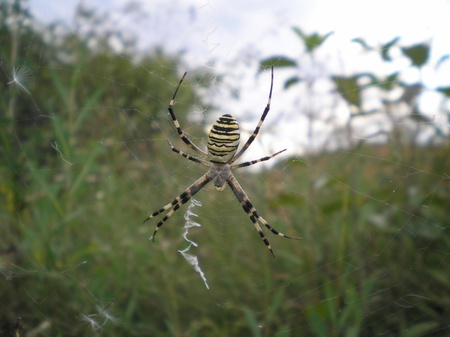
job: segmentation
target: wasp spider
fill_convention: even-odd
[[[270,109],[273,83],[273,66],[272,68],[270,92],[268,102],[260,119],[253,133],[249,138],[240,151],[236,154],[239,145],[240,133],[238,124],[235,118],[228,114],[222,115],[214,124],[209,133],[207,145],[208,152],[206,153],[200,149],[186,137],[175,116],[173,108],[177,93],[186,75],[185,72],[177,87],[169,104],[168,110],[178,134],[182,141],[201,156],[200,158],[189,155],[176,148],[169,142],[172,151],[182,156],[187,159],[205,166],[210,167],[208,171],[171,202],[153,213],[144,220],[144,222],[168,210],[166,215],[159,221],[151,238],[154,242],[154,237],[161,226],[184,204],[188,201],[207,184],[212,181],[218,191],[224,190],[227,183],[254,225],[261,238],[273,256],[275,256],[269,242],[258,223],[258,221],[274,234],[289,239],[299,240],[300,238],[286,235],[278,231],[269,224],[264,218],[260,216],[255,208],[231,171],[240,168],[245,167],[268,160],[285,151],[285,149],[271,155],[239,164],[233,164],[248,148],[255,139],[259,131],[264,120]]]

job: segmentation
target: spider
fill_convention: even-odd
[[[274,253],[269,242],[258,223],[258,221],[274,234],[289,239],[298,240],[302,238],[288,236],[273,228],[264,218],[260,216],[248,197],[232,173],[232,170],[250,166],[270,159],[285,151],[285,149],[268,156],[239,164],[233,164],[249,147],[255,139],[270,109],[273,84],[273,68],[272,66],[271,83],[268,101],[258,124],[252,134],[238,153],[240,135],[239,126],[235,118],[229,114],[222,115],[213,125],[208,136],[207,153],[198,148],[184,133],[174,113],[173,107],[177,93],[187,73],[185,72],[176,88],[172,98],[169,103],[168,110],[179,136],[183,142],[203,158],[200,158],[187,154],[176,148],[168,141],[172,151],[191,161],[209,167],[208,171],[171,202],[153,213],[144,220],[144,222],[168,210],[166,215],[159,221],[150,240],[154,240],[155,236],[160,227],[184,204],[212,180],[218,191],[223,191],[226,187],[225,182],[230,187],[238,201],[253,223],[262,240],[274,258]]]

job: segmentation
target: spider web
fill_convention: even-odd
[[[255,12],[254,4],[244,2],[238,10],[251,14],[241,23],[228,27],[238,13],[217,2],[177,4],[156,3],[149,7],[139,2],[116,2],[110,8],[79,6],[77,14],[57,25],[35,24],[33,15],[42,20],[46,2],[30,2],[31,17],[9,7],[6,21],[14,34],[0,36],[3,42],[14,41],[18,49],[1,51],[2,71],[1,171],[0,196],[2,203],[1,217],[4,236],[0,241],[0,271],[1,283],[0,335],[135,336],[373,336],[444,336],[448,334],[449,282],[449,105],[445,90],[450,68],[438,35],[433,35],[432,51],[441,52],[419,70],[402,61],[384,62],[373,46],[390,39],[382,35],[356,44],[339,36],[339,30],[322,45],[318,39],[298,40],[288,6],[272,4]],[[272,107],[255,141],[238,162],[253,160],[286,148],[286,152],[272,160],[233,172],[261,216],[282,233],[302,237],[302,241],[285,240],[264,230],[276,256],[274,260],[228,187],[220,193],[209,184],[172,216],[160,229],[154,243],[148,241],[160,217],[143,224],[145,217],[169,202],[205,172],[205,168],[171,152],[167,138],[180,150],[196,155],[182,144],[167,112],[168,103],[184,70],[189,72],[173,107],[184,131],[196,145],[205,150],[209,128],[221,114],[230,113],[240,122],[242,146],[255,128],[267,102],[271,73],[263,68],[265,59],[276,63]],[[65,54],[73,41],[63,33],[68,31],[83,40],[88,48]],[[424,40],[407,41],[391,49],[389,56],[398,59],[407,46]],[[299,40],[318,49],[308,55]],[[306,24],[312,20],[307,14],[299,14]],[[399,85],[416,81],[421,86]],[[397,89],[385,90],[391,84],[398,84]],[[397,70],[400,77],[387,78]],[[30,35],[27,26],[40,34]],[[351,78],[354,72],[365,76]]]

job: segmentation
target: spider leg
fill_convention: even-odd
[[[271,83],[268,101],[267,104],[259,121],[258,124],[252,134],[239,152],[231,159],[229,163],[230,165],[240,157],[247,149],[252,143],[258,134],[263,123],[270,109],[271,99],[272,98],[273,80],[274,76],[273,71],[273,67],[272,65],[271,72]]]
[[[199,148],[187,138],[182,129],[174,113],[173,107],[174,105],[176,96],[179,89],[187,73],[188,72],[185,72],[180,81],[174,93],[172,98],[169,103],[168,110],[171,117],[174,125],[177,130],[179,136],[186,145],[187,145],[203,157],[206,158],[208,157],[207,153],[206,153]]]
[[[270,243],[266,237],[260,226],[255,218],[255,216],[251,215],[249,215],[250,218],[254,225],[262,240],[265,244],[274,258],[275,258],[275,255],[271,247]]]
[[[259,215],[246,194],[240,185],[235,177],[231,173],[227,180],[227,182],[230,187],[244,210],[250,218],[259,234],[269,250],[272,254],[275,258],[275,256],[268,240],[265,236],[262,230],[257,221],[257,220],[261,222],[264,226],[274,234],[288,239],[301,240],[301,238],[288,236],[283,233],[278,231],[274,228],[263,218]]]
[[[147,217],[144,221],[145,222],[154,217],[170,209],[170,211],[159,221],[151,238],[150,239],[154,241],[154,237],[161,226],[184,204],[188,201],[199,191],[207,184],[212,180],[208,172],[192,184],[182,193],[177,197],[170,203],[164,206]]]
[[[167,140],[173,152],[174,152],[182,156],[187,159],[192,161],[209,167],[211,166],[209,162],[204,160],[190,155],[185,153],[182,151],[176,148],[171,144],[169,140]]]
[[[269,160],[270,159],[287,150],[285,149],[278,152],[268,156],[263,157],[259,159],[246,162],[240,164],[234,165],[231,166],[231,169],[235,169],[249,166],[258,163]]]

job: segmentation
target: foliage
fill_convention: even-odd
[[[152,229],[139,223],[152,208],[179,192],[179,188],[200,174],[176,156],[155,156],[168,151],[163,115],[178,79],[177,59],[158,51],[137,62],[131,55],[114,53],[107,49],[91,49],[83,36],[72,34],[45,39],[30,27],[21,28],[16,37],[2,19],[0,41],[5,43],[0,56],[5,66],[26,65],[34,75],[37,85],[28,92],[19,92],[7,84],[11,78],[2,81],[1,110],[9,112],[1,120],[0,207],[2,234],[0,241],[0,334],[7,336],[87,336],[256,336],[440,336],[445,334],[450,303],[448,278],[450,237],[448,221],[448,140],[438,147],[418,147],[413,143],[394,142],[381,146],[361,146],[351,152],[337,151],[303,159],[291,158],[269,173],[239,177],[261,214],[266,215],[276,227],[293,235],[301,235],[305,240],[296,243],[269,236],[277,254],[275,261],[269,256],[231,193],[216,194],[206,188],[201,197],[209,206],[197,210],[204,228],[194,234],[202,246],[198,254],[210,278],[211,290],[207,291],[197,276],[175,251],[182,241],[176,234],[181,214],[177,214],[153,246],[146,241]],[[179,92],[177,110],[183,124],[187,123],[184,114],[196,97],[188,81]],[[358,106],[361,101],[344,93],[359,91],[358,87],[349,87],[347,79],[335,77],[334,83],[342,89],[344,99]],[[385,81],[369,76],[379,86],[398,83],[396,75]],[[296,32],[317,46],[328,37],[308,36]],[[278,57],[279,66],[295,66],[295,61]],[[225,218],[236,222],[228,227],[220,219]],[[31,41],[26,47],[16,44],[22,40]]]
[[[365,71],[349,75],[335,74],[330,75],[333,86],[341,99],[345,100],[352,112],[351,119],[365,118],[366,116],[382,113],[391,119],[392,127],[409,138],[408,141],[419,142],[421,131],[425,129],[433,128],[433,134],[438,137],[432,137],[431,142],[439,141],[440,137],[444,135],[443,128],[432,122],[429,111],[421,111],[418,106],[418,100],[425,91],[433,91],[444,95],[448,101],[449,94],[449,87],[426,88],[422,83],[407,83],[401,80],[401,74],[397,71],[393,73],[381,76],[371,72]],[[351,41],[361,45],[366,53],[377,53],[383,61],[390,63],[394,61],[390,51],[397,46],[402,54],[395,59],[403,57],[407,58],[413,67],[417,69],[420,73],[423,67],[428,64],[431,51],[430,43],[426,42],[408,46],[399,46],[401,38],[397,37],[379,47],[372,47],[362,38],[356,38]],[[305,53],[313,59],[318,47],[325,43],[331,32],[322,37],[315,33],[306,36],[298,27],[294,27],[295,32],[305,47]],[[271,66],[288,69],[295,73],[301,73],[301,64],[295,59],[281,55],[265,58],[260,63],[261,69]],[[380,95],[384,103],[382,109],[367,110],[364,106],[364,94],[374,88],[381,89]],[[295,74],[291,76],[285,81],[284,88],[289,89],[300,83],[305,82],[308,87],[312,87],[311,80],[307,80],[307,75],[303,76]],[[436,68],[443,64],[450,55],[448,54],[441,57]],[[401,112],[405,103],[408,108],[409,114],[405,117]],[[393,100],[392,98],[399,89],[403,92],[400,98]],[[413,122],[415,127],[411,127],[409,120]]]

